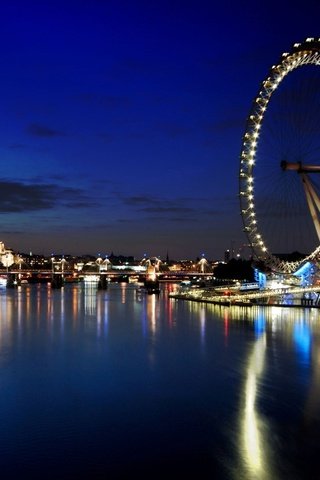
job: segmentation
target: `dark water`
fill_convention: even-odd
[[[28,286],[17,289],[0,291],[0,465],[1,479],[32,478],[52,479],[101,478],[111,479],[142,478],[180,479],[187,475],[201,479],[318,479],[320,474],[320,319],[318,310],[287,309],[229,308],[168,299],[170,285],[164,286],[160,295],[146,295],[130,284],[111,284],[107,292],[76,285],[53,291],[45,286]]]

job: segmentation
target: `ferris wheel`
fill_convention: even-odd
[[[267,77],[262,83],[249,113],[243,140],[240,158],[239,187],[240,205],[244,228],[255,257],[266,262],[275,271],[286,273],[294,273],[304,262],[316,260],[320,255],[320,201],[319,197],[320,185],[320,39],[308,38],[302,43],[295,43],[289,53],[283,53],[278,63],[271,68]]]

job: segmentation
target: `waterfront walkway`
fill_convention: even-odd
[[[170,298],[180,299],[201,302],[223,305],[241,305],[248,306],[257,305],[286,306],[313,307],[320,308],[320,286],[311,286],[309,287],[292,287],[273,289],[264,289],[257,291],[239,293],[226,291],[219,293],[216,289],[208,288],[184,288],[180,287],[177,291],[169,294]],[[310,294],[314,294],[312,299]],[[287,301],[290,297],[291,301]]]

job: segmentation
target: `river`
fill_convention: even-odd
[[[202,479],[250,480],[319,479],[320,453],[320,318],[318,309],[266,307],[224,307],[172,299],[167,294],[177,287],[172,284],[162,284],[160,295],[148,295],[135,284],[110,284],[105,291],[81,284],[71,284],[57,290],[45,285],[32,285],[0,290],[0,470],[2,479],[127,479],[180,479],[186,476]]]

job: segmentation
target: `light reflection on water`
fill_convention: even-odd
[[[143,478],[163,478],[169,470],[176,479],[184,471],[202,478],[224,478],[232,480],[298,479],[305,472],[309,479],[320,465],[319,447],[320,415],[320,320],[318,309],[224,307],[170,299],[167,293],[173,286],[164,284],[160,295],[148,295],[136,286],[128,284],[112,285],[105,291],[82,285],[70,285],[58,291],[45,286],[28,286],[0,292],[0,466],[2,472],[13,472],[17,476],[28,472],[35,476],[49,464],[54,478],[71,478],[83,470],[89,478],[132,478],[133,472]],[[68,467],[63,458],[68,451]]]
[[[259,394],[259,379],[263,374],[265,366],[266,337],[264,331],[257,339],[249,356],[246,370],[243,395],[243,405],[241,415],[241,421],[240,430],[241,436],[239,440],[240,450],[241,455],[245,472],[244,478],[258,478],[263,480],[266,475],[270,478],[270,470],[268,467],[270,463],[267,458],[268,439],[266,437],[265,425],[263,420],[260,416],[256,405]]]
[[[242,381],[237,409],[237,423],[227,427],[229,436],[234,438],[233,443],[237,458],[224,460],[226,468],[225,478],[231,478],[235,480],[300,479],[306,474],[311,478],[318,478],[318,469],[320,465],[320,374],[320,317],[318,309],[286,308],[273,307],[267,308],[222,307],[194,302],[189,305],[190,312],[199,314],[199,325],[202,339],[205,335],[205,318],[210,317],[209,312],[224,322],[225,347],[228,347],[228,338],[234,334],[231,329],[237,325],[252,326],[251,346],[235,369]],[[282,420],[281,413],[293,417],[288,427],[281,428],[288,420]],[[286,372],[286,364],[290,368]]]

